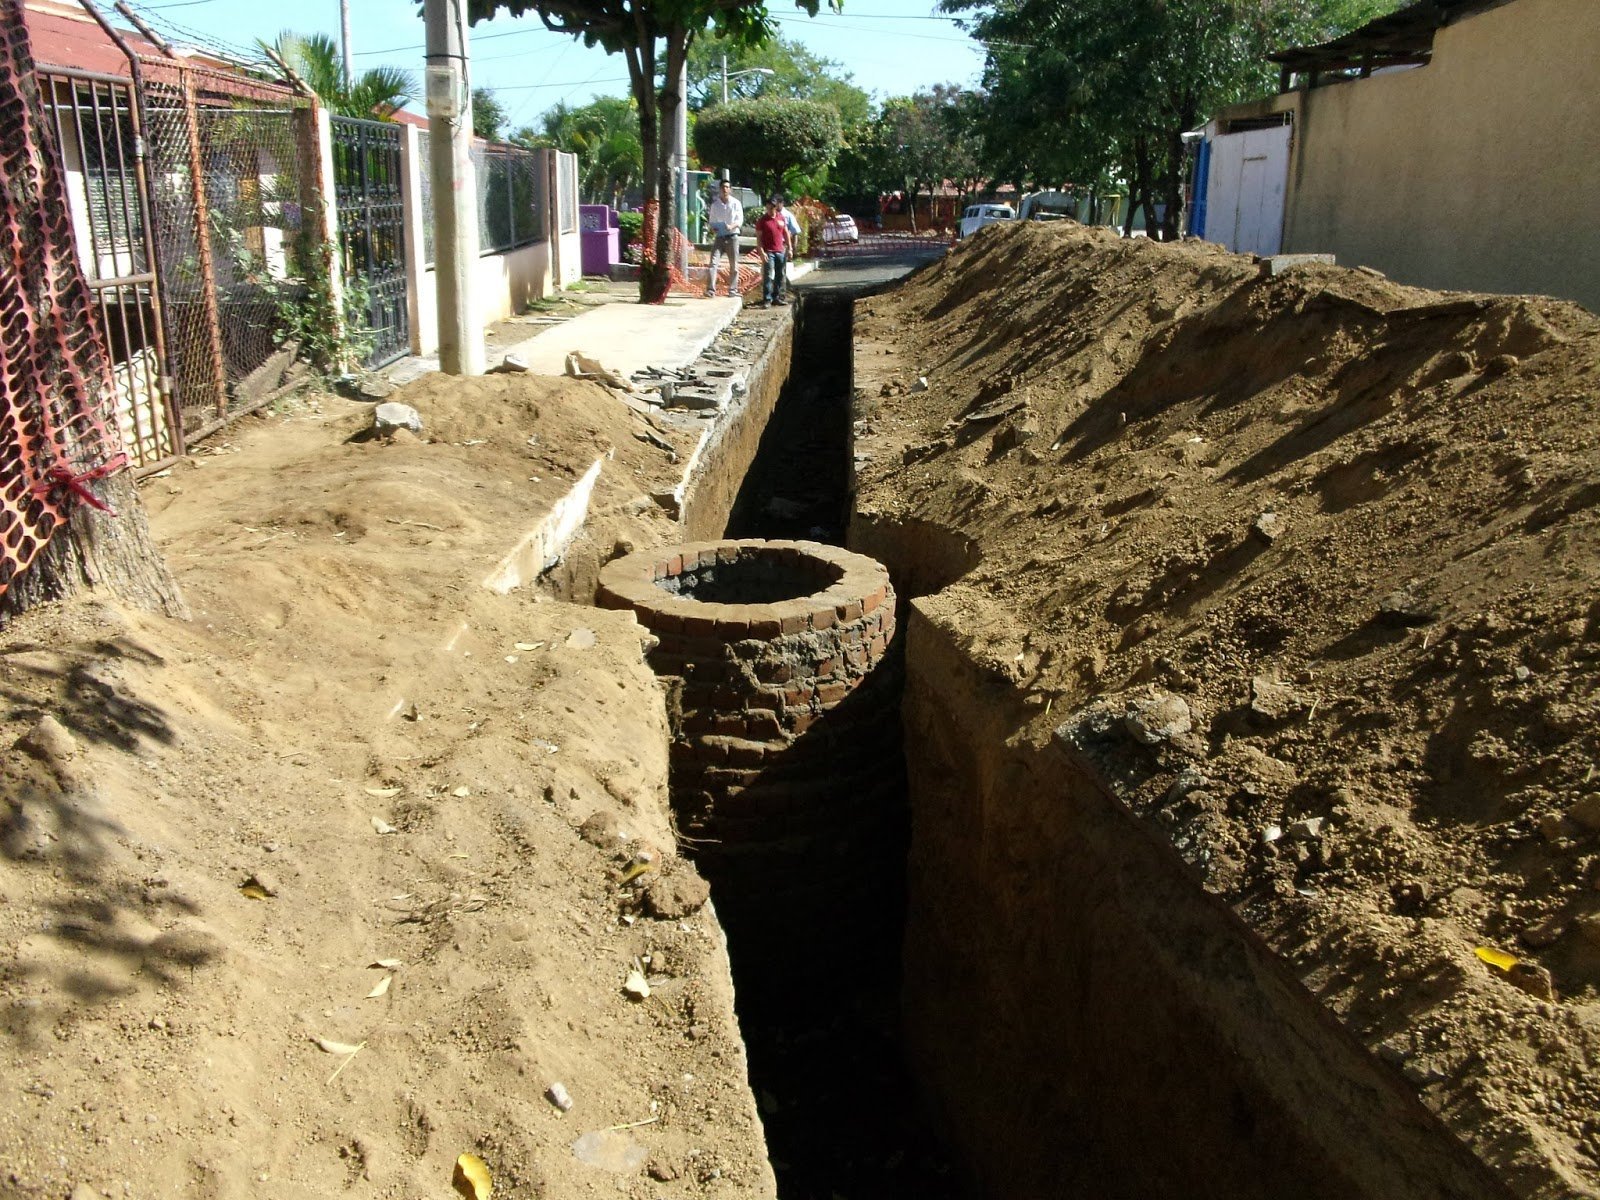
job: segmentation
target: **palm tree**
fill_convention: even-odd
[[[335,39],[323,33],[303,34],[285,30],[271,43],[258,41],[258,45],[277,54],[332,111],[345,116],[387,119],[406,102],[417,98],[416,82],[410,72],[386,66],[365,70],[348,89],[344,84],[341,55]]]
[[[637,110],[632,100],[618,97],[597,97],[592,103],[576,109],[560,101],[542,116],[543,135],[535,135],[532,130],[520,131],[519,138],[547,145],[578,155],[580,165],[580,190],[590,201],[619,204],[622,194],[641,185],[643,173],[643,154]]]

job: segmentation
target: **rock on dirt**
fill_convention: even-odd
[[[652,878],[643,891],[643,902],[646,912],[654,918],[665,920],[677,920],[691,915],[699,910],[710,897],[710,886],[685,860],[669,860],[661,875]]]
[[[1139,698],[1131,701],[1124,719],[1125,726],[1137,741],[1146,746],[1156,746],[1192,731],[1193,723],[1189,706],[1181,697],[1168,693],[1160,693],[1153,696]]]

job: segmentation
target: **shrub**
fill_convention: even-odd
[[[787,171],[814,170],[830,162],[843,144],[838,110],[827,104],[805,100],[764,99],[715,105],[700,112],[694,130],[694,147],[702,162],[724,166],[759,182],[764,195],[780,189]]]
[[[622,247],[624,251],[636,246],[642,241],[642,233],[644,216],[642,212],[621,211],[618,215],[618,223],[621,233]]]

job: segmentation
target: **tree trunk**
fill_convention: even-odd
[[[92,485],[96,495],[119,515],[113,516],[80,502],[30,567],[17,576],[0,599],[0,628],[12,617],[40,604],[67,598],[88,587],[102,587],[138,607],[186,621],[191,615],[150,531],[141,500],[130,474],[124,471]]]
[[[688,32],[682,24],[671,26],[666,39],[665,73],[660,93],[656,127],[657,143],[655,147],[657,218],[654,271],[641,276],[641,301],[658,303],[664,300],[670,288],[673,265],[672,234],[676,227],[677,178],[671,161],[675,142],[678,113],[685,101],[678,84],[687,52]],[[652,42],[650,59],[654,60],[654,47]]]
[[[23,486],[51,481],[56,470],[79,477],[121,515],[103,514],[75,496],[57,502],[66,518],[52,527],[41,518],[13,515],[50,539],[0,594],[0,622],[44,601],[64,598],[87,586],[101,586],[138,605],[183,618],[189,615],[148,528],[138,493],[125,471],[91,483],[86,480],[118,457],[113,385],[105,342],[93,315],[94,303],[74,250],[59,155],[40,95],[19,0],[0,0],[0,113],[0,163],[6,164],[6,177],[0,183],[0,228],[10,229],[8,270],[0,278],[0,373],[10,385],[0,404],[14,411],[0,426],[0,462],[21,475]]]
[[[1184,205],[1184,181],[1187,164],[1186,150],[1181,135],[1170,134],[1166,150],[1167,161],[1167,208],[1163,224],[1165,237],[1169,240],[1178,240],[1181,234]]]

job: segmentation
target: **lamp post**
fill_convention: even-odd
[[[722,103],[726,104],[729,100],[728,85],[730,79],[751,75],[773,76],[777,73],[771,68],[756,67],[729,73],[727,67],[727,57],[724,53],[721,57],[721,95]],[[726,183],[730,178],[728,167],[723,167],[720,179]]]

